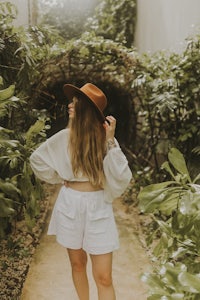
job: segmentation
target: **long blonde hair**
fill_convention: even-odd
[[[74,115],[69,124],[70,131],[69,144],[69,149],[71,158],[72,168],[74,175],[77,176],[81,173],[83,176],[88,178],[92,185],[97,186],[102,188],[104,184],[103,160],[105,155],[106,150],[105,143],[106,136],[105,135],[105,130],[102,123],[99,118],[97,111],[89,101],[83,97],[77,96],[74,102]]]

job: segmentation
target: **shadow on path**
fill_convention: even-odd
[[[49,211],[45,229],[35,253],[25,282],[20,300],[78,300],[71,277],[71,272],[70,265],[66,250],[56,242],[54,236],[47,236],[46,234],[48,223],[53,205],[57,196],[59,188],[51,198]],[[120,199],[116,199],[113,203],[117,226],[119,231],[120,241],[120,249],[114,252],[113,263],[113,277],[116,293],[117,300],[147,300],[146,289],[148,288],[141,282],[140,277],[142,273],[150,270],[151,268],[146,252],[142,247],[136,232],[137,222],[132,215],[125,212],[125,208]],[[91,274],[91,264],[89,258],[88,263],[88,274],[90,285],[90,300],[98,300],[95,284]]]

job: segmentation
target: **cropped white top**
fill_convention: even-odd
[[[68,150],[68,145],[69,129],[63,129],[48,139],[43,143],[31,154],[30,159],[30,163],[33,170],[36,176],[40,179],[44,181],[52,184],[56,184],[63,183],[64,180],[71,181],[88,181],[88,179],[83,177],[75,178],[73,173]],[[120,196],[125,190],[131,180],[132,174],[128,165],[128,162],[119,145],[116,139],[115,140],[117,146],[107,151],[107,153],[103,161],[104,172],[106,180],[104,189],[105,201],[111,203],[113,199]]]

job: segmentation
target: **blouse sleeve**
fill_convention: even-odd
[[[62,143],[63,135],[61,131],[60,131],[48,139],[43,143],[31,154],[30,159],[30,164],[33,171],[36,176],[40,179],[44,181],[49,183],[54,184],[62,183],[63,180],[59,174],[58,169],[59,171],[59,162],[61,159],[62,161],[63,152]]]
[[[104,171],[106,179],[106,189],[110,195],[109,194],[109,198],[113,200],[114,198],[118,197],[124,192],[128,185],[132,177],[132,174],[130,169],[128,165],[128,162],[119,145],[116,139],[115,140],[117,146],[109,150],[108,151],[104,159],[103,163]]]

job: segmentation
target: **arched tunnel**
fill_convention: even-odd
[[[136,123],[134,119],[133,109],[133,105],[131,95],[119,88],[114,87],[110,84],[105,82],[92,82],[100,88],[106,94],[108,101],[107,107],[104,112],[105,115],[112,115],[116,118],[117,122],[116,133],[116,137],[122,146],[130,148],[131,142],[133,138],[134,132],[134,124]],[[70,82],[60,81],[53,84],[48,90],[42,91],[37,97],[37,103],[35,104],[37,109],[46,109],[51,119],[51,128],[48,132],[48,137],[60,130],[66,127],[68,122],[68,114],[67,112],[68,100],[63,92],[63,85]],[[72,83],[78,87],[80,87],[87,82],[80,81],[78,82],[74,82]]]
[[[86,82],[90,82],[98,86],[106,94],[108,101],[108,105],[104,113],[106,115],[112,115],[117,119],[116,136],[123,150],[131,157],[131,153],[134,148],[134,143],[136,135],[137,114],[135,112],[135,104],[133,92],[131,87],[134,76],[134,68],[138,62],[134,54],[129,52],[126,47],[122,47],[112,41],[106,42],[102,39],[94,44],[92,40],[84,41],[86,40],[76,41],[64,53],[47,61],[39,70],[39,77],[33,88],[32,107],[39,109],[46,109],[51,117],[51,128],[48,132],[48,137],[61,129],[66,127],[68,122],[68,117],[67,108],[68,102],[63,92],[63,88],[64,84],[69,83],[79,87],[83,86]],[[83,52],[88,54],[81,55]]]

